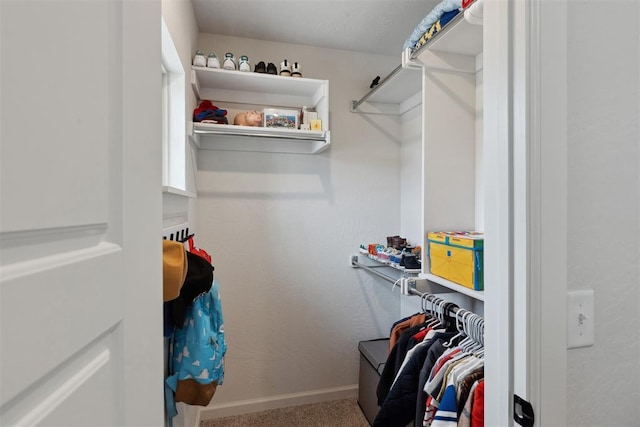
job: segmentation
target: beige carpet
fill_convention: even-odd
[[[355,399],[344,399],[272,410],[210,420],[201,421],[200,427],[370,427]]]

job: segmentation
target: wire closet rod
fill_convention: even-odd
[[[372,88],[367,94],[357,101],[354,100],[352,101],[351,112],[355,112],[359,106],[363,103],[370,97],[378,91],[388,81],[392,78],[402,70],[402,64],[397,67],[390,73],[381,80],[379,81],[377,85]]]
[[[357,268],[361,268],[389,282],[395,285],[397,284],[399,280],[395,278],[389,276],[376,270],[378,268],[385,267],[384,265],[376,266],[370,266],[359,262],[357,254],[351,257],[351,266]]]
[[[445,303],[446,309],[445,314],[457,319],[464,319],[468,316],[471,315],[482,322],[482,332],[481,334],[483,337],[484,321],[482,317],[466,309],[462,308],[451,302],[446,301],[436,295],[426,292],[421,292],[414,287],[408,286],[404,287],[399,285],[405,295],[410,295],[419,296],[423,301],[430,301],[435,308],[435,300]],[[384,265],[378,266],[369,266],[359,262],[357,255],[351,255],[351,266],[357,268],[361,268],[397,286],[402,279],[395,279],[376,270],[376,268],[385,267]]]

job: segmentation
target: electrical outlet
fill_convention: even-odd
[[[568,293],[567,320],[567,348],[573,348],[586,347],[594,345],[594,290],[582,290],[580,291],[572,291]]]

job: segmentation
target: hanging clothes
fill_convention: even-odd
[[[392,426],[404,427],[415,418],[419,379],[421,370],[427,357],[430,347],[437,342],[442,342],[451,338],[456,334],[452,332],[435,332],[433,337],[415,346],[413,350],[407,353],[407,361],[404,366],[399,372],[374,421],[373,426],[376,427],[394,427]]]
[[[473,319],[475,327],[481,317],[455,306],[455,318],[442,314],[451,312],[452,304],[440,301],[438,317],[423,313],[417,313],[394,323],[389,336],[396,335],[395,342],[390,350],[376,390],[380,408],[373,422],[372,427],[404,427],[412,422],[417,427],[453,427],[483,427],[484,414],[479,402],[484,400],[484,365],[481,340],[467,335],[467,326],[464,322]]]
[[[175,402],[182,402],[193,405],[208,406],[218,386],[222,384],[224,377],[224,358],[227,348],[224,332],[224,324],[218,284],[213,275],[214,268],[210,263],[210,256],[205,252],[194,247],[190,236],[190,250],[186,254],[187,265],[186,276],[177,296],[164,304],[172,325],[172,337],[169,349],[169,375],[165,380],[165,401],[167,417],[170,425],[173,417],[177,414]]]
[[[393,329],[391,336],[398,327],[402,328],[402,332],[397,336],[393,346],[391,347],[376,390],[376,394],[378,399],[378,405],[382,406],[384,401],[403,362],[411,343],[415,341],[410,339],[422,330],[426,328],[428,324],[425,320],[427,319],[425,313],[417,313],[399,324],[399,326]]]
[[[469,381],[477,381],[484,377],[484,360],[459,348],[459,352],[451,358],[449,353],[443,354],[434,367],[431,378],[424,386],[424,390],[428,395],[425,405],[426,409],[422,423],[422,427],[449,427],[458,425],[465,403],[461,398],[463,390],[462,385]]]
[[[217,281],[214,280],[213,285],[208,292],[196,298],[187,311],[182,328],[176,329],[170,347],[170,375],[166,380],[167,394],[167,415],[171,418],[177,414],[174,402],[182,402],[193,405],[208,406],[216,390],[217,386],[223,384],[224,374],[224,358],[227,348],[224,333],[224,325]]]

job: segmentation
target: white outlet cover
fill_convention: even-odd
[[[568,292],[567,307],[567,348],[573,348],[586,347],[594,345],[594,290],[580,290],[578,291],[572,291]]]

